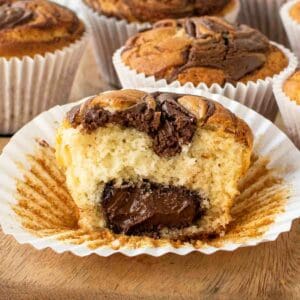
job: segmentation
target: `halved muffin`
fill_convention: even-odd
[[[103,93],[90,99],[84,103],[73,108],[68,114],[58,129],[56,143],[56,154],[59,165],[65,170],[67,185],[80,211],[80,226],[87,228],[108,228],[118,233],[177,239],[193,238],[215,234],[221,234],[230,220],[230,210],[234,199],[238,192],[238,181],[249,167],[253,141],[252,133],[247,124],[218,103],[202,97],[158,92],[151,94],[136,90],[124,90]]]

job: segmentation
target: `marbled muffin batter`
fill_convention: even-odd
[[[0,0],[0,57],[10,58],[14,57],[33,56],[37,54],[43,55],[47,52],[53,52],[58,49],[61,49],[81,38],[85,30],[84,25],[72,11],[64,7],[49,1],[43,0]]]
[[[108,16],[112,16],[121,19],[125,19],[130,22],[138,21],[139,22],[153,22],[167,18],[180,18],[190,16],[215,15],[223,15],[234,8],[236,4],[236,0],[164,0],[166,1],[158,0],[148,0],[144,1],[138,0],[84,0],[86,4],[92,8],[93,10],[104,14]]]
[[[154,93],[150,94],[136,90],[123,90],[103,93],[72,109],[67,115],[57,132],[56,153],[58,162],[65,172],[67,180],[67,185],[80,211],[80,226],[87,228],[109,228],[116,233],[183,239],[222,233],[230,220],[230,211],[234,198],[238,193],[238,181],[249,167],[253,140],[252,133],[247,124],[216,102],[201,97],[166,93]]]
[[[245,25],[237,25],[231,24],[220,18],[207,16],[175,20],[165,20],[155,23],[153,28],[140,33],[129,39],[122,54],[123,63],[140,73],[144,73],[148,76],[154,75],[156,79],[166,79],[169,83],[178,79],[181,83],[191,82],[197,85],[202,82],[210,86],[214,83],[223,85],[227,82],[233,83],[255,81],[280,73],[288,64],[288,60],[282,52],[270,43],[266,37],[258,31]]]

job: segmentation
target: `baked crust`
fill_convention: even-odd
[[[53,52],[56,50],[61,49],[81,38],[85,30],[84,24],[79,19],[74,12],[62,6],[46,0],[28,0],[24,1],[16,0],[0,0],[0,11],[2,18],[0,21],[0,56],[5,58],[29,56],[33,56],[37,54],[43,55],[47,52]]]
[[[236,3],[236,0],[199,0],[195,1],[187,0],[168,0],[170,1],[152,0],[143,1],[137,0],[85,0],[85,3],[97,12],[120,19],[125,19],[130,22],[155,22],[162,19],[169,18],[180,18],[190,16],[213,15],[218,15],[223,16],[235,7]]]
[[[183,95],[177,98],[177,102],[198,119],[197,126],[210,130],[222,133],[233,135],[237,141],[252,149],[253,143],[253,135],[251,130],[246,123],[220,104],[214,101],[199,96],[187,95]],[[110,111],[119,111],[127,109],[139,103],[146,101],[149,107],[155,107],[155,100],[152,94],[137,90],[131,90],[112,91],[103,93],[88,100],[84,103],[72,109],[68,114],[65,120],[65,127],[79,127],[83,124],[91,109],[101,107]],[[165,95],[170,93],[161,93]]]
[[[231,24],[220,18],[214,17],[197,17],[177,20],[165,20],[155,23],[153,28],[139,33],[128,40],[122,55],[123,62],[132,69],[147,76],[153,76],[157,79],[166,79],[168,83],[178,80],[182,85],[190,81],[196,86],[202,82],[209,86],[216,83],[222,86],[228,82],[232,83],[254,81],[271,77],[279,73],[288,65],[288,61],[284,54],[276,47],[270,44],[267,38],[258,31],[247,26]]]
[[[292,6],[289,12],[292,19],[298,23],[300,23],[300,2],[296,2],[298,3],[294,3],[296,4]]]
[[[292,76],[288,78],[284,84],[283,89],[285,93],[290,99],[294,101],[299,105],[300,105],[300,70],[297,70]]]

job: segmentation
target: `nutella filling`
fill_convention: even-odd
[[[140,102],[124,110],[118,111],[112,113],[99,106],[95,106],[88,108],[84,112],[82,120],[78,124],[78,116],[80,112],[80,107],[75,107],[68,113],[67,117],[72,126],[76,127],[81,124],[83,129],[88,133],[93,131],[108,124],[115,124],[126,127],[133,128],[146,133],[153,139],[153,148],[156,154],[160,156],[170,157],[175,155],[181,153],[183,145],[187,145],[191,142],[197,127],[197,118],[176,101],[183,95],[170,94],[168,93],[155,93],[151,95],[155,101],[155,105],[150,105],[146,98]]]
[[[113,181],[106,184],[103,192],[102,201],[102,206],[108,227],[116,233],[124,233],[130,235],[135,235],[148,234],[154,236],[159,236],[158,232],[163,228],[181,228],[190,226],[201,217],[202,213],[201,208],[201,203],[202,199],[198,193],[189,190],[183,187],[170,186],[154,183],[145,180],[136,184],[124,182],[118,187]]]
[[[6,4],[2,0],[2,3],[0,0],[0,29],[7,29],[12,28],[18,25],[20,25],[32,19],[34,15],[32,11],[25,8],[25,3],[21,1],[15,2],[17,3]]]

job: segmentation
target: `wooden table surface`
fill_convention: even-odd
[[[255,247],[243,248],[233,252],[222,252],[208,256],[199,253],[195,253],[182,257],[171,254],[158,258],[143,256],[131,258],[120,255],[115,255],[105,258],[94,255],[83,258],[77,257],[68,253],[58,255],[50,249],[39,251],[28,245],[20,245],[10,236],[6,236],[0,231],[0,299],[125,299],[201,299],[205,298],[214,299],[269,299],[300,299],[300,223],[298,219],[294,224],[290,233],[282,234],[276,242],[265,243]],[[0,150],[7,142],[8,138],[0,138]]]

